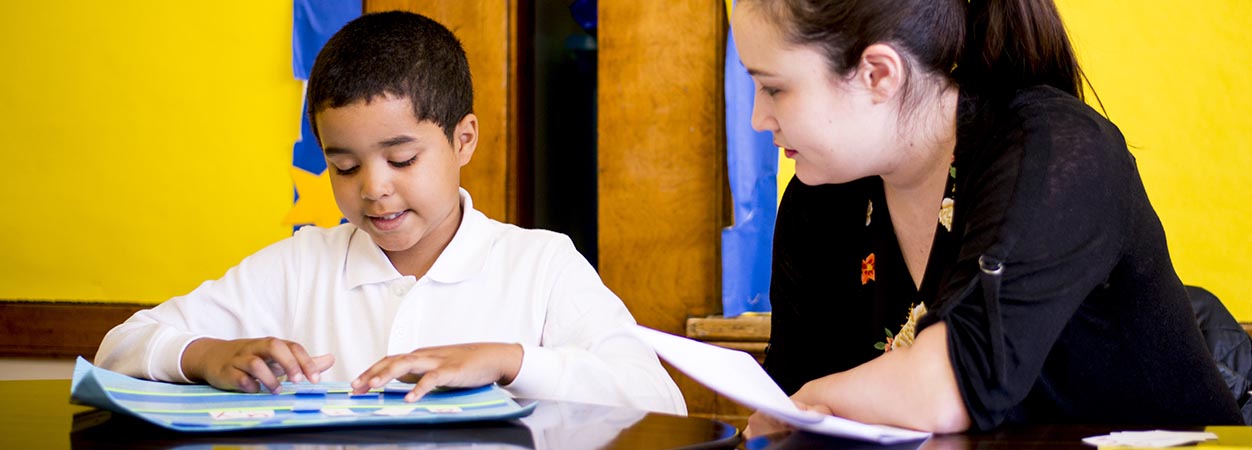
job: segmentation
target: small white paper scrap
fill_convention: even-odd
[[[356,414],[350,409],[348,408],[338,407],[334,408],[322,408],[321,410],[322,414],[329,416],[352,416]]]
[[[272,418],[275,414],[273,410],[221,410],[217,411],[212,411],[209,413],[214,420],[227,420],[250,419],[257,419]]]
[[[377,410],[373,413],[374,415],[391,416],[400,416],[409,414],[416,409],[416,406],[398,406],[394,407],[384,407]]]
[[[445,405],[443,406],[430,406],[426,408],[430,413],[440,414],[459,413],[463,411],[461,407],[449,405]]]
[[[1170,447],[1210,440],[1217,439],[1216,434],[1209,432],[1188,432],[1157,430],[1151,431],[1137,431],[1115,432],[1107,435],[1093,436],[1082,439],[1086,444],[1098,447]]]

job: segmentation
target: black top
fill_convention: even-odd
[[[839,185],[806,186],[793,179],[784,193],[776,224],[771,299],[774,317],[765,367],[785,391],[793,393],[809,380],[854,367],[882,353],[874,346],[904,325],[912,304],[923,302],[930,311],[917,323],[919,330],[939,321],[947,323],[950,358],[974,429],[989,429],[1005,423],[1073,422],[1165,425],[1242,423],[1235,404],[1201,339],[1187,295],[1171,264],[1162,226],[1150,204],[1133,160],[1118,129],[1078,99],[1049,87],[1034,87],[997,100],[961,93],[954,160],[938,229],[920,290],[915,289],[895,237],[878,176]]]

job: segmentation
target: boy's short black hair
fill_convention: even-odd
[[[314,134],[318,134],[315,118],[317,113],[328,108],[337,108],[362,100],[368,102],[377,97],[389,94],[410,100],[417,121],[431,121],[442,128],[450,141],[459,121],[472,112],[473,88],[467,58],[460,42],[450,30],[426,16],[400,11],[364,15],[348,23],[327,42],[316,58],[307,86],[307,107]]]

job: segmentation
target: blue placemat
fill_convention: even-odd
[[[405,403],[404,396],[413,385],[394,382],[364,395],[351,395],[348,383],[283,383],[279,394],[261,393],[254,394],[224,391],[205,385],[187,385],[141,380],[96,367],[80,357],[77,361],[71,388],[71,398],[73,402],[135,416],[162,427],[179,431],[204,432],[329,426],[368,426],[406,424],[424,424],[509,419],[526,416],[534,410],[534,403],[521,407],[507,392],[495,385],[471,389],[443,390],[430,393],[417,402]]]

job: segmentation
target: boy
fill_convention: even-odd
[[[442,25],[415,13],[391,12],[361,16],[333,36],[318,56],[308,83],[307,102],[314,131],[324,151],[336,202],[349,223],[330,229],[307,227],[247,258],[220,279],[207,282],[189,294],[136,314],[106,335],[95,361],[102,367],[139,377],[176,382],[207,382],[217,388],[257,392],[261,385],[275,392],[283,375],[290,381],[349,380],[358,393],[395,379],[418,383],[406,399],[413,401],[438,386],[464,387],[498,383],[518,397],[619,405],[685,415],[683,398],[650,349],[623,331],[635,321],[564,235],[501,224],[473,209],[470,195],[459,187],[459,168],[470,161],[479,137],[468,64],[458,39]]]

